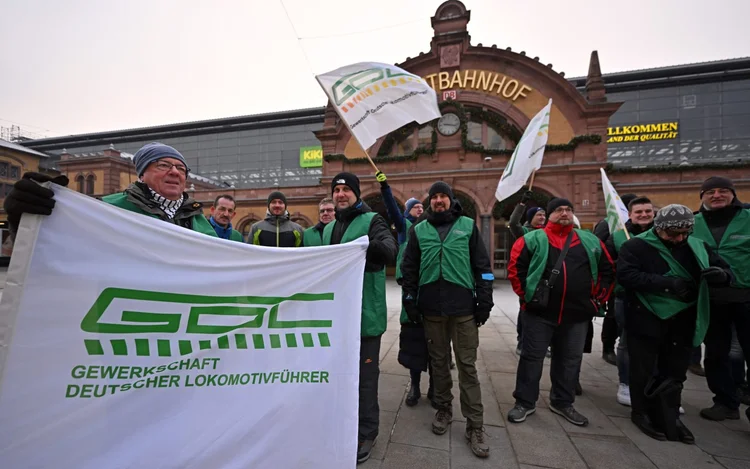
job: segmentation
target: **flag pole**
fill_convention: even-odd
[[[531,176],[530,182],[528,188],[529,191],[531,191],[533,187],[536,171],[537,170],[533,170]]]
[[[359,147],[363,151],[369,162],[372,166],[375,169],[376,173],[380,171],[379,170],[372,159],[367,151],[362,145],[357,138],[352,135],[353,139],[354,137],[357,142]]]

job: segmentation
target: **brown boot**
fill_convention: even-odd
[[[467,428],[465,435],[472,451],[477,457],[484,458],[488,458],[490,449],[486,441],[485,434],[483,428]]]
[[[445,434],[452,420],[452,411],[440,409],[437,412],[433,420],[432,425],[432,430],[434,434],[440,435]]]

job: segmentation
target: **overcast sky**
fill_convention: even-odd
[[[279,0],[66,0],[3,0],[0,12],[0,126],[20,125],[28,134],[51,136],[122,129],[320,106],[327,100],[312,76],[359,60],[397,63],[427,51],[433,34],[429,20],[442,2],[423,0],[283,0],[296,34]],[[747,32],[750,4],[749,0],[627,0],[542,0],[534,2],[498,0],[465,0],[471,12],[469,27],[472,43],[522,50],[572,77],[586,74],[591,50],[598,49],[603,73],[750,56],[750,39]]]

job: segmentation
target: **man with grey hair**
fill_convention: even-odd
[[[631,405],[631,420],[644,433],[657,440],[681,441],[693,445],[696,439],[679,418],[679,407],[692,347],[700,345],[706,333],[710,313],[709,286],[728,285],[732,277],[729,267],[704,241],[691,236],[695,223],[694,215],[687,206],[672,204],[661,209],[656,215],[653,228],[622,244],[617,262],[617,279],[626,292],[625,323],[630,362],[629,366]]]

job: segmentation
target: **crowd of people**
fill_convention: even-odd
[[[579,381],[583,353],[591,351],[594,317],[604,317],[604,359],[618,366],[619,382],[616,401],[631,407],[631,420],[640,430],[656,439],[693,443],[696,439],[680,419],[682,387],[696,351],[705,343],[705,375],[715,403],[700,414],[710,420],[739,419],[739,404],[748,400],[746,363],[750,362],[750,210],[738,200],[731,180],[714,176],[705,181],[700,191],[701,207],[695,215],[686,205],[670,204],[657,210],[647,196],[624,195],[630,218],[623,229],[611,234],[605,222],[591,232],[580,229],[571,201],[554,197],[546,207],[527,207],[531,194],[526,193],[510,218],[510,230],[515,238],[507,273],[520,302],[518,318],[518,365],[513,407],[506,416],[511,423],[520,423],[535,412],[544,360],[550,357],[550,409],[575,425],[586,426],[589,420],[574,408],[575,398],[583,392]],[[107,203],[214,237],[262,246],[293,248],[342,244],[366,235],[369,239],[362,292],[357,462],[367,461],[378,436],[379,420],[378,392],[380,343],[387,324],[385,265],[396,263],[396,278],[402,289],[398,361],[411,372],[406,404],[414,407],[422,397],[422,373],[428,372],[427,398],[436,410],[431,426],[434,434],[444,435],[453,421],[452,366],[458,369],[460,410],[466,420],[465,437],[474,455],[485,458],[491,453],[483,426],[483,404],[476,364],[480,328],[488,321],[493,307],[493,266],[474,220],[465,216],[448,183],[434,182],[425,201],[409,198],[402,213],[382,172],[376,173],[388,217],[377,214],[361,199],[359,178],[345,171],[332,178],[329,196],[319,202],[319,222],[306,230],[290,220],[285,194],[276,190],[268,196],[266,218],[252,226],[247,241],[231,226],[237,206],[231,194],[217,196],[206,219],[201,204],[184,192],[189,169],[183,156],[176,149],[156,142],[142,147],[133,157],[138,180],[120,193],[102,197]],[[50,215],[55,204],[52,190],[37,184],[50,181],[67,186],[67,178],[27,172],[7,196],[4,204],[13,238],[23,213]]]

